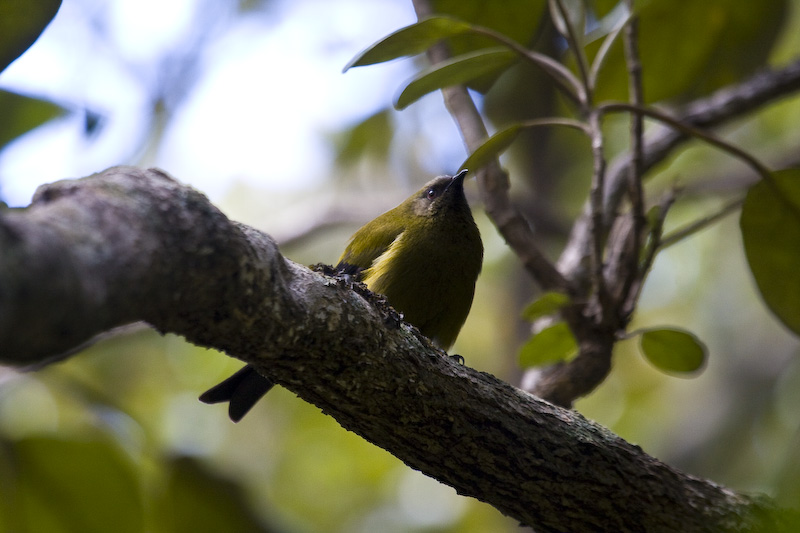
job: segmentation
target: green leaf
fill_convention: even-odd
[[[560,292],[551,291],[543,294],[537,299],[526,307],[522,314],[525,319],[532,322],[542,317],[552,315],[571,303],[569,296]]]
[[[466,168],[472,171],[476,171],[501,154],[512,144],[524,127],[518,123],[501,131],[493,135],[470,155],[461,166],[460,168]]]
[[[515,60],[517,54],[503,47],[497,48],[485,49],[455,57],[447,61],[439,63],[421,72],[406,86],[398,97],[394,107],[403,109],[423,96],[441,88],[455,85],[464,84],[488,74],[496,73],[509,67]]]
[[[793,332],[800,335],[800,169],[789,169],[773,173],[771,181],[762,180],[750,188],[743,205],[740,222],[745,254],[759,290],[768,308]]]
[[[520,364],[523,368],[546,365],[570,359],[577,354],[578,346],[572,333],[566,323],[560,322],[542,330],[529,339],[521,349],[519,357]]]
[[[586,132],[586,128],[584,124],[576,120],[551,117],[545,118],[535,119],[515,124],[495,134],[488,139],[471,154],[462,164],[460,168],[467,168],[472,171],[476,171],[497,157],[511,145],[522,130],[545,126],[560,126],[572,128],[581,131]]]
[[[484,0],[432,0],[432,6],[435,12],[448,15],[474,25],[473,30],[449,37],[446,41],[452,56],[457,56],[478,50],[497,46],[498,42],[482,33],[477,28],[487,28],[504,36],[508,39],[524,46],[531,45],[540,34],[543,21],[547,24],[547,0],[504,0],[500,2],[488,2]],[[487,74],[469,83],[470,88],[484,94],[492,87],[501,73]]]
[[[432,4],[435,12],[448,15],[477,26],[491,29],[523,45],[531,44],[540,29],[542,21],[546,19],[547,0],[504,0],[500,2],[488,2],[484,0],[433,0]],[[485,36],[469,32],[447,39],[453,56],[496,45],[495,41]]]
[[[372,45],[357,55],[344,67],[343,72],[353,67],[362,66],[388,61],[402,57],[422,53],[442,39],[466,32],[471,29],[471,24],[449,17],[438,16],[425,19],[396,31]]]
[[[649,0],[636,3],[639,22],[639,48],[641,60],[645,102],[649,104],[667,99],[683,100],[708,94],[715,89],[741,80],[758,69],[767,66],[767,60],[786,20],[787,0],[774,0],[767,2],[743,2],[739,0],[705,0],[701,2],[681,1],[679,8],[674,0]],[[622,43],[616,42],[598,78],[594,101],[613,100],[628,100],[628,77]],[[597,41],[586,47],[590,58],[599,48],[602,41]],[[674,39],[676,35],[690,36],[690,38]]]
[[[0,0],[0,71],[4,70],[7,66],[26,51],[36,40],[56,14],[61,4],[61,0]]]
[[[8,91],[0,90],[0,108],[4,117],[0,121],[0,150],[11,141],[46,122],[65,113],[65,109],[58,105],[49,101],[33,98]]]
[[[669,372],[692,372],[702,368],[707,357],[707,348],[696,336],[685,330],[674,328],[664,328],[660,329],[649,329],[642,332],[640,339],[640,348],[647,359],[655,366],[661,370]]]
[[[40,437],[21,440],[13,447],[18,483],[14,486],[21,516],[27,526],[26,531],[74,531],[103,533],[109,531],[134,533],[144,531],[144,511],[141,486],[132,462],[114,442],[105,439],[89,440],[73,440]]]

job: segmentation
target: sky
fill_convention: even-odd
[[[217,199],[226,193],[232,181],[277,188],[306,187],[325,177],[334,158],[326,139],[334,131],[389,105],[404,80],[412,76],[414,67],[410,59],[342,72],[342,67],[363,48],[391,32],[416,20],[410,2],[395,0],[356,1],[277,0],[243,17],[232,11],[234,3],[215,0],[65,0],[58,14],[35,44],[0,75],[0,88],[59,102],[71,112],[18,139],[0,154],[0,195],[12,206],[27,205],[37,185],[63,178],[84,176],[117,164],[159,166]],[[187,93],[175,106],[160,139],[147,138],[150,112],[153,106],[152,88],[169,76],[175,89]],[[98,135],[85,134],[83,108],[102,116]],[[187,42],[204,50],[193,63],[185,61]],[[431,107],[432,121],[445,120],[440,97]],[[198,11],[210,16],[202,34],[197,36]]]

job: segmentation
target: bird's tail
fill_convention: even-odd
[[[229,416],[234,422],[238,422],[275,384],[270,380],[257,372],[250,365],[246,365],[230,377],[203,393],[199,398],[204,403],[211,404],[229,402]]]

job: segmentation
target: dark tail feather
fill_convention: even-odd
[[[238,422],[274,385],[274,383],[256,372],[250,365],[246,365],[227,379],[206,391],[199,397],[200,401],[209,404],[229,402],[229,416],[234,422]]]

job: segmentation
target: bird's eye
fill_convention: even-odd
[[[433,187],[426,192],[426,197],[429,199],[433,199],[437,196],[437,192]]]

